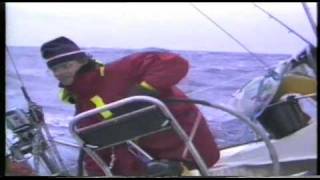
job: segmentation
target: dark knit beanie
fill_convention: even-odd
[[[88,57],[84,52],[84,51],[79,48],[74,42],[67,38],[62,36],[52,40],[45,43],[41,46],[41,53],[43,58],[47,60],[47,64],[49,68],[50,68],[57,64],[75,60],[88,58]]]

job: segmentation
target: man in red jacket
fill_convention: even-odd
[[[147,52],[135,53],[124,57],[112,63],[105,65],[99,64],[85,53],[72,41],[65,37],[59,37],[41,45],[41,50],[42,56],[46,61],[49,68],[53,71],[54,75],[60,82],[59,86],[63,88],[61,98],[65,101],[75,104],[76,110],[76,114],[134,95],[149,95],[161,99],[189,99],[176,85],[179,81],[185,77],[188,71],[188,62],[177,54],[166,52]],[[196,148],[208,167],[213,166],[219,158],[219,151],[204,117],[195,105],[183,103],[167,104],[167,106],[187,134],[188,135],[194,134],[193,142]],[[179,137],[173,132],[163,132],[139,139],[138,145],[157,160],[165,160],[175,162],[181,162],[189,169],[198,168],[190,153],[186,151],[185,145]],[[115,175],[133,176],[146,175],[146,165],[129,151],[127,145],[114,146],[115,159],[112,171]],[[112,117],[114,112],[106,111],[91,117],[90,120],[80,124],[80,128]],[[103,175],[101,170],[89,156],[85,156],[85,165],[86,169],[90,175]],[[111,149],[106,149],[98,154],[109,164],[111,160]]]
[[[8,157],[6,157],[6,170],[5,175],[10,176],[35,176],[37,175],[33,170],[31,166],[25,161],[21,162],[17,162],[12,160]]]

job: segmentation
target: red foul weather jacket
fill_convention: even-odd
[[[186,76],[188,69],[188,61],[176,54],[165,52],[144,52],[133,54],[122,58],[114,62],[101,67],[88,68],[88,64],[83,66],[77,73],[74,81],[72,85],[63,87],[75,98],[76,114],[98,107],[93,101],[93,97],[99,97],[100,102],[107,104],[130,96],[130,91],[137,85],[147,85],[158,92],[160,99],[189,99],[180,89],[178,89],[175,85]],[[167,106],[171,112],[188,135],[190,134],[197,118],[200,119],[198,128],[192,141],[209,168],[219,159],[219,151],[215,142],[214,137],[210,131],[205,119],[195,105],[183,103],[177,103]],[[161,132],[139,139],[138,144],[143,149],[155,159],[165,159],[177,161],[190,162],[195,169],[197,166],[190,153],[183,157],[185,146],[181,139],[173,132]],[[131,153],[128,150],[127,145],[118,145],[114,150],[116,159],[112,170],[113,174],[127,176],[137,176],[145,174],[145,164]],[[89,156],[85,157],[86,170],[93,175],[103,175],[102,171]],[[104,116],[97,114],[84,123],[79,125],[83,127],[102,120]],[[107,149],[98,153],[109,165],[110,161],[111,150]]]

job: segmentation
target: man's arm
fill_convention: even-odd
[[[176,54],[172,53],[164,52],[144,52],[146,53],[141,53],[129,56],[125,58],[127,62],[128,70],[127,68],[127,73],[132,74],[132,76],[136,76],[140,81],[139,86],[144,88],[144,89],[156,91],[156,90],[167,89],[175,85],[182,79],[186,76],[189,66],[188,61],[184,59],[180,56]]]

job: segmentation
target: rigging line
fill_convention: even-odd
[[[258,4],[253,3],[255,7],[256,7],[266,14],[271,18],[273,19],[280,24],[289,30],[289,34],[291,32],[297,36],[302,40],[308,44],[312,46],[313,46],[313,44],[301,35],[288,26],[277,18],[268,12],[264,9],[257,5]]]
[[[24,84],[18,70],[17,69],[16,65],[9,50],[8,46],[6,46],[7,53],[9,57],[9,58],[11,61],[15,70],[19,80],[23,87],[24,87]]]
[[[210,86],[202,89],[191,91],[193,92],[188,93],[188,97],[189,96],[193,94],[196,94],[197,93],[206,91],[210,89],[217,88],[219,86],[221,87],[222,86],[226,85],[231,82],[236,81],[240,79],[246,77],[244,76],[248,76],[248,74],[244,74],[240,76],[239,76],[234,79],[231,79],[223,82],[223,84],[218,84],[218,85]]]
[[[211,22],[215,25],[221,30],[225,33],[237,43],[251,55],[254,57],[268,69],[269,67],[269,65],[267,64],[260,58],[254,53],[252,52],[242,43],[228,32],[218,24],[211,18],[207,15],[194,5],[195,4],[190,3],[190,5],[194,8],[201,14],[204,16]]]
[[[298,97],[295,97],[296,101],[297,100],[308,98],[317,97],[317,94],[315,93],[310,93],[312,94],[302,95]],[[288,100],[280,100],[272,104],[270,104],[266,107],[272,107],[272,106],[280,104],[287,101]]]
[[[315,35],[316,37],[317,35],[317,28],[315,23],[314,20],[313,20],[308,7],[306,3],[304,2],[302,2],[302,5],[306,14],[308,19],[313,31],[314,31]]]
[[[30,103],[31,101],[31,100],[26,90],[23,82],[19,72],[17,69],[16,65],[13,58],[12,57],[9,50],[8,46],[6,46],[7,53],[12,63],[16,73],[21,84],[21,89],[25,98],[26,98],[27,102]]]

